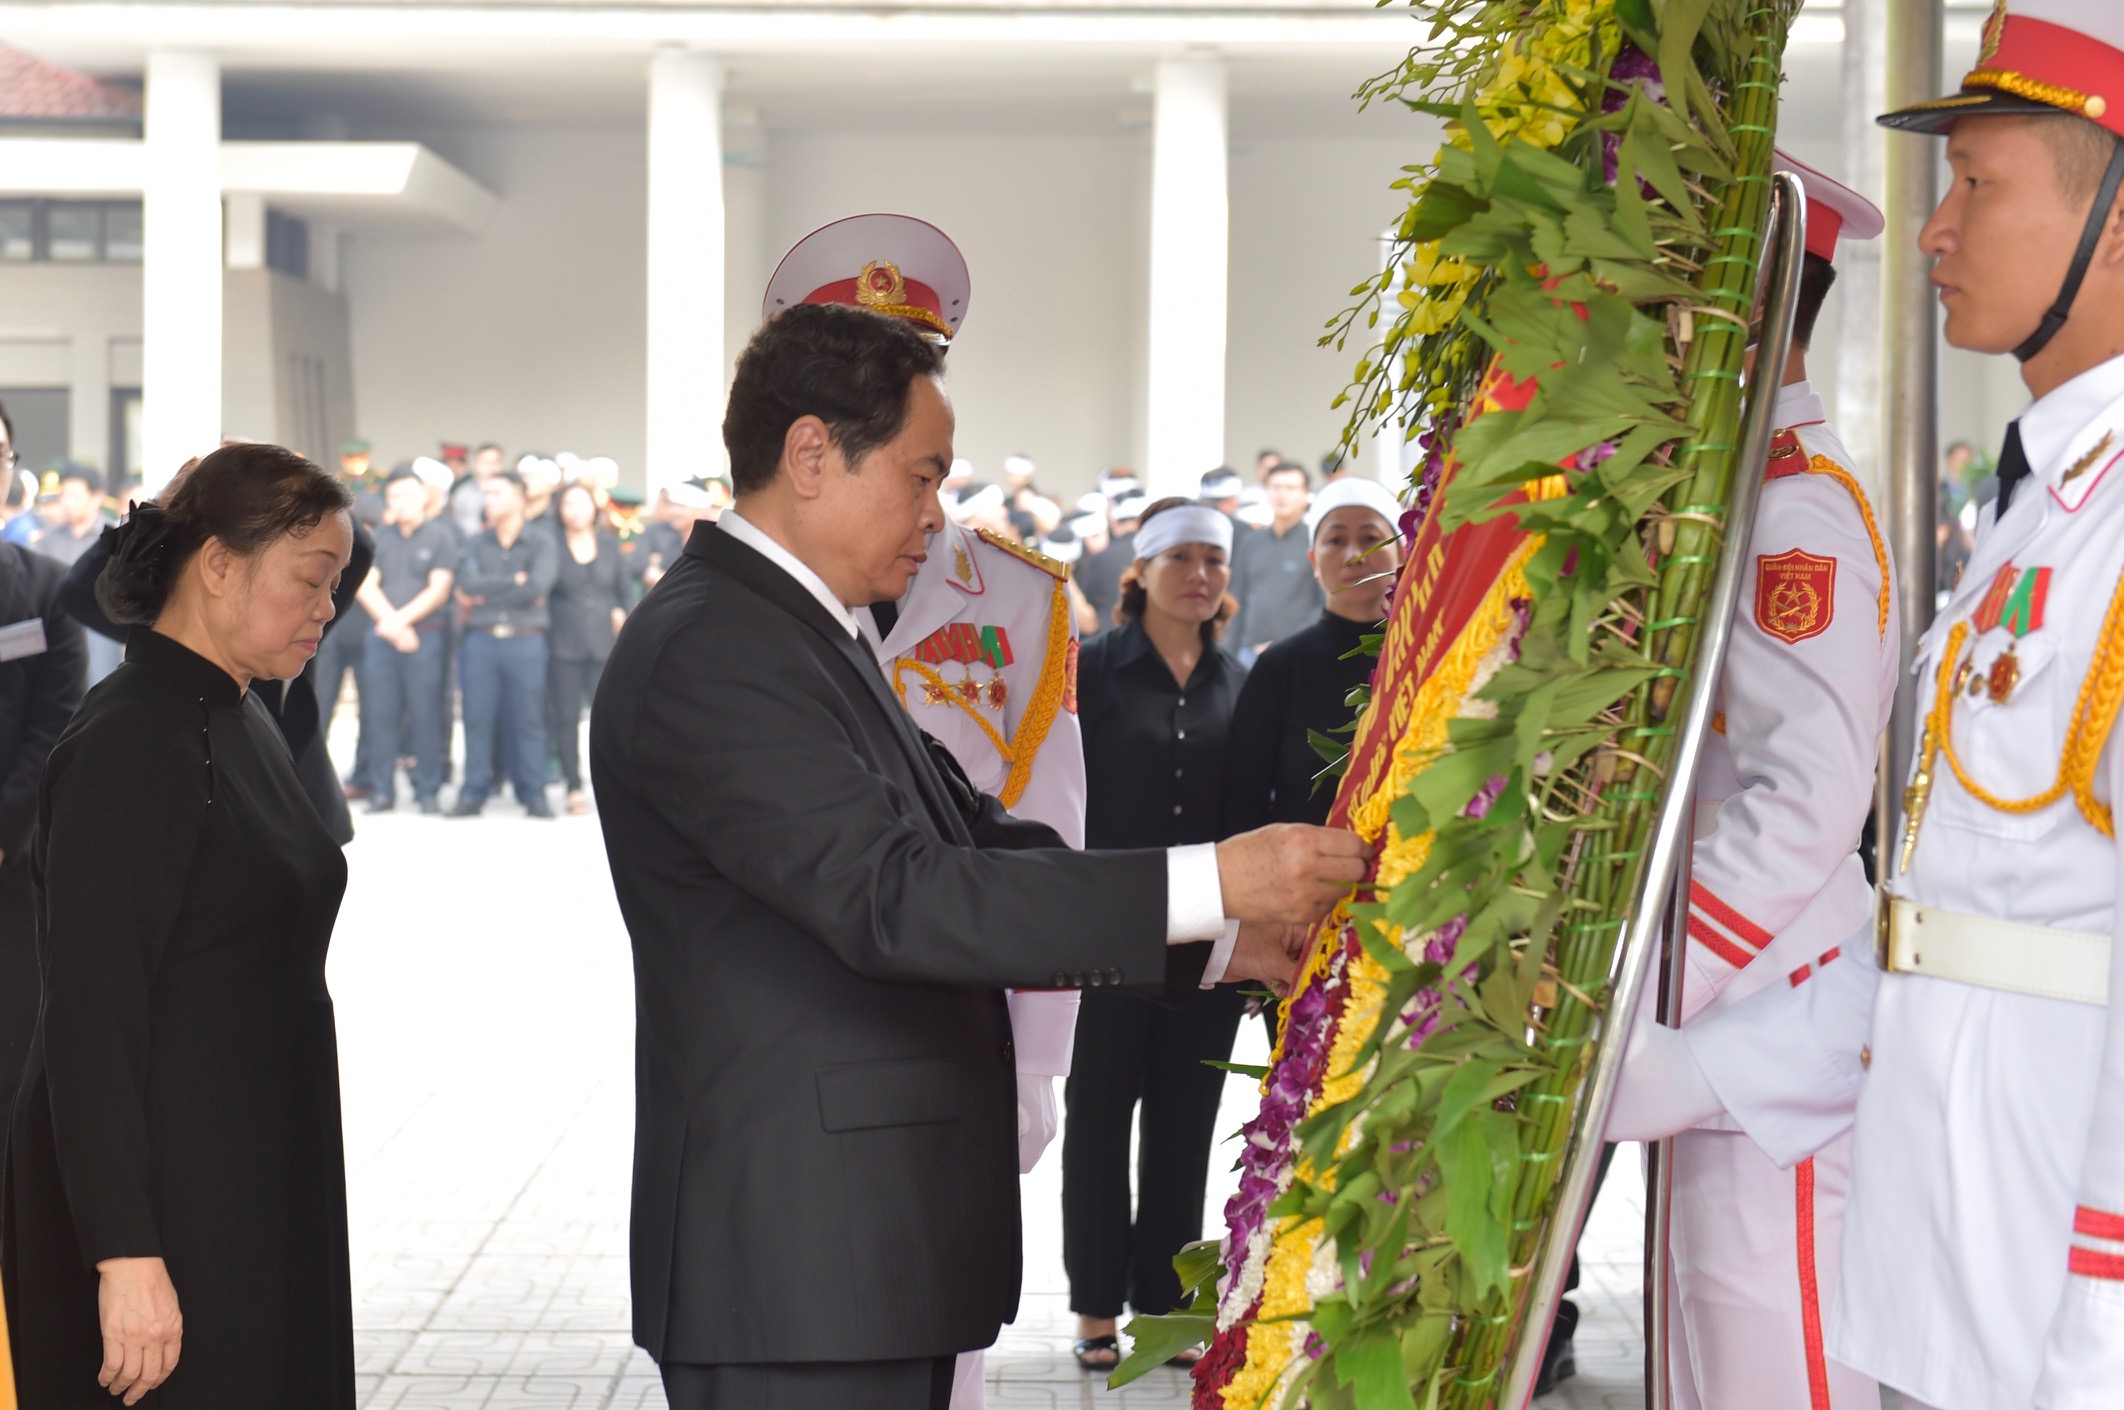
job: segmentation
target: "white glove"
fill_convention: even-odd
[[[1725,1108],[1703,1072],[1682,1031],[1652,1022],[1633,1027],[1604,1137],[1609,1141],[1651,1141],[1671,1136],[1724,1113]]]
[[[1033,1170],[1059,1129],[1059,1114],[1054,1092],[1054,1078],[1044,1075],[1019,1072],[1017,1076],[1018,1098],[1018,1142],[1020,1171],[1022,1175]]]

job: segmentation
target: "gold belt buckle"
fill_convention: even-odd
[[[1893,971],[1892,954],[1893,897],[1883,889],[1877,893],[1876,920],[1876,955],[1879,968],[1885,973]]]

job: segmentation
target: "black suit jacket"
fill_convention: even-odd
[[[591,720],[592,773],[618,899],[632,938],[637,984],[637,1119],[631,1242],[635,1339],[659,1360],[707,1364],[924,1358],[985,1346],[1015,1313],[1020,1269],[1014,1071],[1003,986],[1193,987],[1209,947],[1165,945],[1166,862],[1162,851],[1080,853],[940,771],[867,650],[778,565],[706,523],[626,625],[600,682]]]
[[[5,1144],[6,1121],[36,1022],[41,982],[36,958],[29,844],[38,806],[38,790],[48,755],[82,699],[86,668],[86,642],[81,626],[63,613],[56,598],[66,567],[57,561],[9,543],[0,543],[0,627],[42,617],[47,644],[46,651],[0,663],[0,982],[0,1146]]]

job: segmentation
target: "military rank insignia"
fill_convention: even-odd
[[[1759,555],[1755,605],[1756,624],[1765,632],[1793,645],[1823,633],[1833,621],[1836,558],[1813,555],[1797,549],[1778,555]]]

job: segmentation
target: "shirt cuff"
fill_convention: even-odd
[[[1230,952],[1222,906],[1221,878],[1214,843],[1178,846],[1168,850],[1168,892],[1166,944],[1174,945],[1226,939],[1222,960],[1213,960],[1220,975]]]
[[[1241,923],[1236,920],[1225,920],[1222,934],[1215,943],[1199,984],[1202,989],[1209,989],[1223,981],[1231,959]]]

